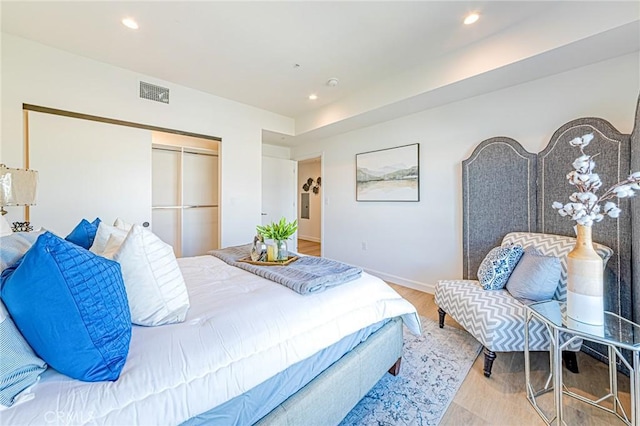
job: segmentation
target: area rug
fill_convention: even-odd
[[[341,422],[341,426],[356,425],[437,425],[440,421],[474,362],[482,346],[467,332],[451,327],[439,328],[437,322],[421,317],[423,334],[417,337],[404,328],[404,350],[400,374],[395,377],[387,373]]]

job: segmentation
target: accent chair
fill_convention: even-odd
[[[525,304],[511,295],[506,289],[496,290],[485,290],[477,280],[439,280],[435,290],[435,301],[438,306],[440,328],[444,327],[444,320],[447,313],[480,342],[484,347],[484,375],[489,378],[497,352],[524,351]],[[514,232],[506,235],[501,244],[518,244],[525,248],[532,247],[545,256],[554,256],[560,258],[561,270],[560,279],[553,298],[566,303],[567,281],[567,255],[573,249],[576,239],[571,237],[557,235],[525,232]],[[529,334],[529,349],[533,351],[549,351],[549,335],[543,324],[534,318],[530,323]],[[579,373],[575,353],[581,349],[582,340],[576,338],[563,354],[564,363],[571,372]],[[611,249],[603,245],[594,243],[594,248],[603,259],[604,266],[613,253]],[[566,341],[567,337],[561,337],[561,342]]]

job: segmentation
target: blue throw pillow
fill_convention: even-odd
[[[482,262],[478,271],[478,279],[485,290],[496,290],[504,288],[510,276],[524,252],[523,247],[519,245],[507,245],[494,248],[487,255]]]
[[[546,256],[534,248],[526,249],[524,254],[508,280],[506,288],[514,297],[522,301],[540,301],[552,299],[558,286],[562,270],[560,258],[552,256]]]
[[[131,322],[126,294],[119,263],[96,255],[47,231],[37,239],[35,243],[17,264],[3,272],[1,278],[1,296],[17,327],[36,353],[53,368],[75,379],[86,381],[117,380],[127,357],[131,335]]]
[[[88,249],[92,246],[100,221],[97,217],[93,222],[89,222],[85,219],[82,219],[65,239],[83,248]]]

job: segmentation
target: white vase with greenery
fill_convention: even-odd
[[[593,248],[591,228],[595,222],[599,222],[606,216],[617,219],[621,211],[613,200],[633,196],[640,187],[640,172],[631,173],[626,179],[615,184],[603,192],[600,196],[596,195],[602,184],[599,175],[594,172],[595,166],[594,156],[586,155],[584,150],[595,136],[591,133],[570,140],[570,146],[579,147],[582,155],[573,162],[574,170],[566,175],[570,184],[576,187],[576,191],[569,198],[570,202],[565,204],[554,202],[552,206],[561,216],[573,219],[577,224],[577,244],[567,257],[568,274],[567,279],[567,316],[573,319],[591,325],[602,325],[604,320],[603,291],[603,261]]]

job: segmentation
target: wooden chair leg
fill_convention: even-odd
[[[563,351],[562,356],[564,362],[567,369],[573,373],[578,374],[579,374],[578,364],[577,359],[576,352],[568,351]]]
[[[485,346],[484,350],[484,354],[485,358],[484,363],[484,373],[485,377],[489,378],[491,374],[493,363],[496,357],[496,353],[492,351],[488,350]]]
[[[391,375],[396,376],[399,374],[400,370],[401,362],[402,358],[400,357],[388,371]]]
[[[439,308],[438,307],[439,321],[439,328],[443,328],[444,326],[445,317],[446,313],[443,309]]]

